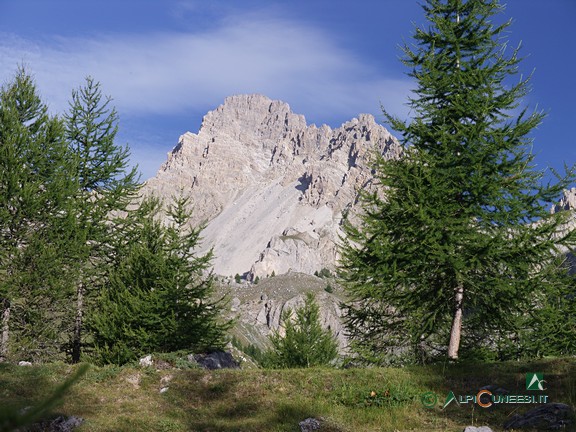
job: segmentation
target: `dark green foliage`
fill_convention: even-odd
[[[91,299],[98,291],[104,278],[108,246],[114,234],[113,214],[126,209],[138,188],[135,169],[127,173],[128,150],[114,144],[118,118],[114,110],[108,107],[109,100],[103,102],[99,84],[88,78],[86,86],[73,93],[70,112],[63,120],[48,116],[46,107],[37,94],[33,80],[21,68],[12,82],[2,89],[0,99],[0,287],[1,318],[0,357],[5,357],[9,352],[20,359],[41,360],[58,358],[67,349],[75,362],[79,361],[82,339],[82,321]]]
[[[95,356],[99,362],[122,364],[152,352],[168,352],[183,349],[200,350],[222,346],[224,333],[231,324],[218,321],[222,306],[222,301],[212,301],[213,277],[208,271],[212,255],[211,251],[201,257],[193,252],[199,243],[201,229],[188,228],[189,216],[186,199],[180,198],[166,211],[172,223],[166,227],[155,219],[161,210],[159,201],[152,199],[145,200],[137,211],[130,213],[126,219],[121,238],[114,251],[115,262],[108,276],[108,283],[98,300],[96,309],[89,322],[90,329],[93,333]]]
[[[529,90],[528,81],[521,78],[511,84],[510,77],[518,74],[518,50],[506,54],[503,39],[509,23],[494,27],[490,18],[502,9],[496,0],[427,0],[423,5],[430,26],[415,29],[414,45],[404,47],[404,61],[418,85],[409,103],[414,119],[405,122],[387,115],[389,122],[402,135],[403,155],[400,160],[387,160],[379,154],[375,159],[376,188],[362,195],[363,210],[357,223],[346,223],[340,274],[350,298],[346,310],[346,321],[354,346],[361,357],[372,362],[423,361],[446,354],[448,345],[450,358],[457,359],[461,330],[463,351],[483,346],[496,350],[528,326],[523,316],[530,312],[540,317],[554,298],[568,299],[564,288],[568,282],[566,269],[555,259],[566,249],[574,248],[576,232],[561,232],[568,212],[550,214],[549,209],[574,179],[573,170],[553,184],[543,182],[542,172],[535,170],[530,133],[545,117],[541,112],[513,114]],[[568,333],[555,333],[561,338],[575,334],[567,329]],[[563,300],[563,308],[571,303]]]
[[[327,284],[325,288],[324,289],[325,291],[329,293],[333,293],[333,289],[331,285],[332,284]]]
[[[256,276],[255,281],[254,279],[254,284],[258,284],[260,280],[259,276]]]
[[[109,210],[115,210],[119,207],[129,203],[137,186],[137,169],[127,170],[130,155],[128,146],[122,147],[115,143],[119,119],[116,110],[110,106],[111,98],[103,98],[100,84],[88,76],[85,85],[72,93],[72,100],[69,113],[65,116],[66,124],[66,133],[69,144],[76,155],[78,164],[77,175],[80,190],[88,193],[97,191],[96,198],[99,202],[99,207]]]
[[[242,351],[249,356],[259,364],[262,365],[264,361],[264,354],[258,346],[251,344],[248,345],[243,347]]]
[[[321,278],[329,278],[333,277],[332,272],[327,268],[323,268],[319,271],[321,272],[316,272],[315,275]]]
[[[242,350],[243,345],[242,344],[239,340],[235,335],[232,335],[230,342],[232,345],[233,346],[241,350]]]
[[[69,202],[75,187],[69,176],[73,169],[73,158],[64,139],[64,128],[60,120],[47,114],[47,108],[38,95],[34,80],[21,68],[12,81],[0,89],[0,359],[14,355],[32,360],[44,358],[48,354],[59,354],[58,326],[52,318],[60,317],[64,306],[61,300],[66,295],[68,271],[64,271],[66,244],[63,234],[71,214]],[[51,325],[47,325],[47,320],[52,320]]]
[[[243,345],[234,335],[231,340],[232,345],[250,357],[258,364],[261,366],[265,366],[266,362],[265,353],[257,346],[253,344],[249,343],[248,345]]]
[[[116,144],[115,139],[118,128],[118,116],[114,108],[110,107],[111,98],[103,98],[100,85],[89,77],[86,81],[86,85],[73,92],[69,112],[65,117],[68,144],[74,155],[75,169],[71,174],[76,182],[77,193],[74,202],[75,221],[67,230],[72,241],[68,247],[70,252],[72,266],[76,268],[78,276],[75,285],[75,310],[74,325],[70,329],[70,346],[72,361],[79,362],[83,341],[83,316],[90,313],[90,302],[97,295],[105,278],[110,243],[118,226],[109,222],[117,213],[126,211],[128,204],[134,201],[139,187],[136,168],[128,170],[129,158],[129,149]]]
[[[241,283],[241,276],[237,273],[234,277],[236,283],[239,284]]]
[[[277,332],[271,336],[272,349],[266,355],[266,366],[278,368],[288,368],[322,366],[328,365],[338,356],[338,346],[335,338],[329,329],[322,329],[320,323],[319,308],[312,293],[307,293],[304,306],[296,310],[296,315],[294,319],[290,310],[283,314],[282,321],[286,336],[282,336]]]
[[[568,356],[576,354],[576,285],[571,276],[564,285],[548,287],[535,298],[535,307],[526,315],[522,315],[519,319],[522,328],[513,339],[508,341],[504,347],[511,351],[506,352],[507,357],[516,358],[520,357],[529,358],[548,356]]]
[[[36,361],[63,358],[62,353],[67,350],[73,362],[79,362],[83,346],[92,341],[101,360],[123,362],[135,357],[138,350],[169,351],[180,347],[195,348],[220,345],[223,332],[228,325],[216,323],[220,303],[211,301],[212,277],[207,271],[211,254],[199,258],[191,252],[199,240],[199,230],[186,230],[187,217],[185,200],[179,201],[170,209],[171,225],[164,228],[154,221],[155,206],[147,202],[141,209],[129,210],[128,205],[134,201],[139,187],[134,169],[128,170],[128,149],[114,144],[119,116],[102,95],[99,84],[89,77],[85,86],[73,93],[70,110],[63,120],[49,117],[45,106],[37,95],[34,81],[21,69],[11,83],[3,87],[0,93],[0,360],[16,358]],[[96,335],[85,334],[84,323],[85,318],[91,319]]]
[[[63,359],[66,350],[73,362],[80,361],[83,346],[93,343],[101,361],[122,362],[135,357],[138,350],[167,351],[180,348],[199,348],[220,345],[223,332],[228,325],[215,322],[221,305],[209,299],[212,289],[212,275],[207,272],[211,254],[200,257],[191,253],[199,240],[200,231],[184,228],[188,220],[185,200],[178,200],[170,210],[171,225],[165,228],[153,220],[158,205],[145,203],[141,209],[131,210],[127,206],[134,202],[139,186],[135,169],[128,170],[128,148],[115,145],[118,117],[108,98],[103,97],[98,83],[88,77],[85,86],[73,92],[69,113],[62,120],[48,116],[46,107],[38,96],[33,80],[21,69],[12,81],[0,90],[0,359],[39,360]],[[91,320],[96,335],[87,334],[84,327],[84,319]]]

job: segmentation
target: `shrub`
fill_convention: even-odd
[[[282,321],[286,333],[284,338],[277,332],[272,335],[270,339],[272,346],[271,350],[266,353],[266,365],[271,367],[282,368],[309,367],[327,365],[338,356],[338,346],[334,335],[328,330],[321,328],[319,317],[319,308],[312,293],[307,293],[304,306],[296,310],[296,317],[292,321],[292,311],[289,310],[283,314]]]

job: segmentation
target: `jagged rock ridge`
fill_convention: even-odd
[[[251,278],[284,273],[291,270],[310,274],[324,267],[333,268],[337,258],[336,244],[340,230],[342,211],[354,206],[360,189],[369,186],[372,180],[370,164],[371,151],[378,151],[387,158],[397,158],[401,151],[398,142],[385,128],[377,124],[371,115],[362,115],[335,129],[325,126],[307,125],[304,116],[292,113],[288,104],[259,95],[242,95],[227,98],[223,105],[205,115],[198,135],[186,131],[160,168],[156,176],[145,183],[145,192],[167,198],[181,191],[190,197],[194,205],[194,223],[208,222],[202,241],[206,248],[215,247],[214,271],[220,275],[249,274]]]

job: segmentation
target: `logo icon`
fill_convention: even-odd
[[[438,399],[437,395],[433,392],[428,392],[421,395],[421,401],[424,407],[429,408],[433,408],[437,405]]]
[[[452,390],[450,391],[442,408],[443,409],[445,409],[451,402],[456,400],[456,397]],[[457,401],[456,401],[457,403],[459,402]]]
[[[543,373],[526,373],[526,389],[529,390],[534,390],[541,391],[545,390],[543,383],[547,382],[543,379]]]

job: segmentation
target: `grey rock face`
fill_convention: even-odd
[[[572,210],[576,209],[576,188],[572,188],[572,189],[564,191],[563,196],[559,203],[551,210],[554,212],[565,210]]]
[[[250,279],[284,273],[291,270],[310,274],[324,267],[332,268],[338,256],[336,245],[340,231],[342,210],[354,208],[360,189],[370,187],[372,181],[370,160],[372,152],[378,152],[389,158],[399,157],[401,150],[395,138],[369,115],[361,115],[336,129],[325,126],[307,125],[304,117],[293,113],[286,103],[271,100],[261,95],[229,96],[221,106],[207,114],[198,133],[185,133],[155,177],[147,181],[143,193],[169,198],[180,191],[191,198],[194,208],[194,224],[209,221],[203,235],[203,248],[215,247],[214,271],[220,275],[249,274]]]
[[[570,211],[571,214],[567,220],[566,224],[562,227],[566,230],[574,230],[576,227],[576,188],[572,188],[568,190],[564,190],[563,196],[557,204],[551,208],[551,212],[555,213],[563,211]],[[570,270],[570,274],[576,274],[576,255],[564,247],[562,250],[565,254]]]

